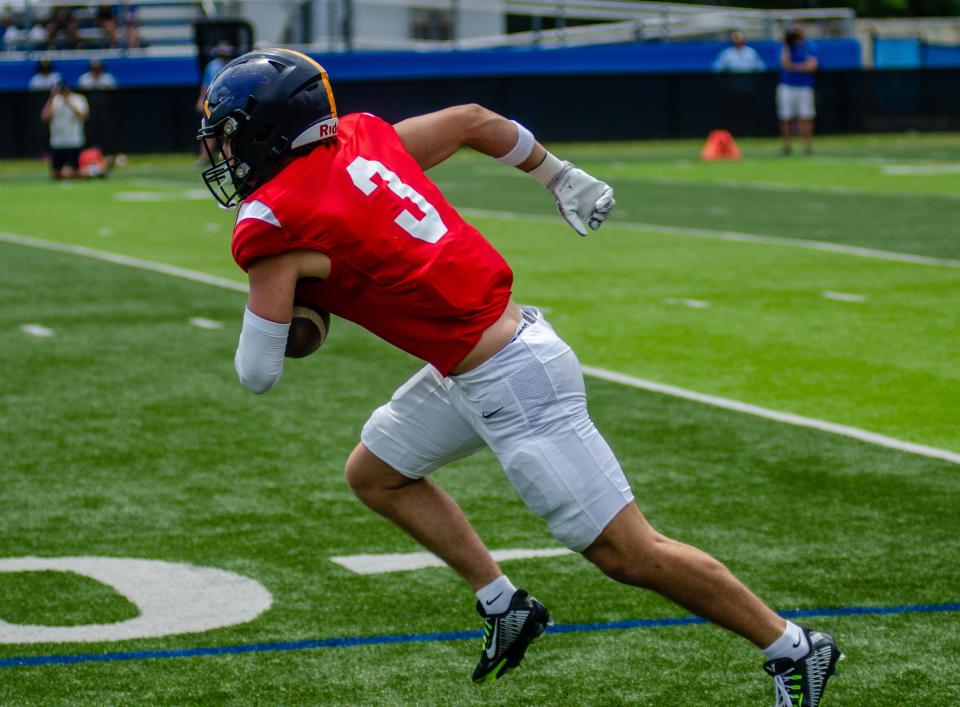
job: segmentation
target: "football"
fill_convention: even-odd
[[[285,356],[289,358],[301,358],[313,353],[323,344],[329,330],[330,322],[330,316],[327,312],[315,309],[303,303],[297,302],[293,309],[293,316],[288,334],[285,352]]]

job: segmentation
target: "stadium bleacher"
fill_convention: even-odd
[[[97,3],[88,3],[75,11],[81,35],[87,38],[82,49],[0,53],[0,104],[9,115],[34,115],[42,97],[25,93],[40,58],[50,59],[66,81],[73,85],[94,56],[102,60],[122,91],[124,115],[155,103],[169,106],[183,126],[193,125],[201,67],[213,42],[198,50],[193,40],[195,24],[228,19],[227,9],[239,12],[258,28],[260,41],[287,36],[280,24],[300,23],[313,28],[296,35],[307,40],[284,45],[303,51],[324,64],[339,87],[345,105],[373,106],[392,118],[400,103],[409,111],[427,111],[455,101],[486,101],[498,109],[535,114],[543,135],[556,139],[574,138],[549,100],[526,101],[561,76],[600,103],[633,104],[635,111],[604,116],[608,138],[696,136],[711,128],[718,106],[729,102],[727,82],[712,72],[712,61],[727,43],[726,30],[742,26],[770,70],[750,78],[756,118],[732,125],[740,135],[771,135],[777,128],[769,108],[776,87],[782,22],[807,20],[820,57],[818,125],[827,132],[900,129],[907,125],[942,130],[957,124],[953,86],[958,85],[956,48],[921,45],[921,68],[897,67],[902,73],[864,71],[881,51],[845,32],[852,27],[850,10],[767,11],[612,0],[508,0],[486,4],[478,0],[458,0],[460,9],[496,14],[495,4],[506,18],[543,16],[535,29],[473,36],[463,26],[452,39],[421,40],[406,36],[402,18],[403,0],[327,0],[311,18],[290,11],[297,3],[254,1],[224,7],[204,0],[146,0],[122,7],[135,10],[143,47],[95,49]],[[133,118],[121,142],[129,153],[151,149],[188,149],[193,136],[189,128],[156,145],[135,130]],[[0,145],[0,155],[36,154],[40,137]],[[338,12],[351,5],[358,12],[350,43],[338,34],[349,31]],[[25,17],[50,13],[52,3],[22,0]],[[277,16],[273,27],[256,20],[268,9]],[[433,7],[450,6],[448,0],[416,0]],[[19,119],[22,134],[33,135],[28,119]],[[384,16],[370,20],[370,9],[384,9]],[[384,100],[402,89],[403,102]],[[905,94],[897,85],[915,86]],[[940,67],[936,73],[922,70],[933,65]]]

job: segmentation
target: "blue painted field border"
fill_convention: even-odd
[[[381,645],[441,641],[470,640],[481,638],[480,630],[410,634],[392,634],[292,641],[160,650],[128,651],[93,654],[61,654],[0,658],[0,668],[51,665],[65,665],[81,663],[131,661],[309,650],[328,648],[341,648],[365,645]],[[960,602],[937,604],[915,604],[881,607],[860,606],[790,610],[779,613],[786,618],[804,618],[840,616],[889,615],[920,613],[939,613],[960,612]],[[646,629],[707,623],[705,619],[694,616],[652,619],[637,619],[596,623],[556,625],[547,630],[551,633],[572,633],[611,630]]]

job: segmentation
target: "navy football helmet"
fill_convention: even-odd
[[[217,201],[226,208],[235,206],[286,165],[286,156],[313,148],[319,143],[335,139],[337,134],[337,110],[327,74],[323,67],[303,53],[284,49],[269,49],[250,52],[231,61],[218,73],[208,88],[204,103],[204,115],[198,135],[210,158],[211,167],[203,172],[204,181]]]

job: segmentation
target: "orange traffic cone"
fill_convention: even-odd
[[[730,132],[726,130],[714,130],[708,136],[704,146],[701,152],[701,158],[706,161],[710,161],[724,159],[741,159],[741,152]]]

